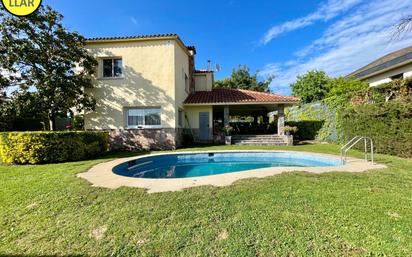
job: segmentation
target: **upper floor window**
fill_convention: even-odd
[[[122,77],[123,75],[123,70],[122,59],[120,58],[107,58],[109,59],[104,59],[102,60],[103,64],[103,78],[113,78]]]

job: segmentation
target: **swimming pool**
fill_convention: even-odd
[[[128,177],[159,179],[186,178],[208,176],[263,168],[276,167],[324,167],[337,166],[341,164],[339,159],[315,155],[291,152],[209,152],[205,153],[163,154],[165,155],[150,156],[128,161],[115,166],[112,170],[115,174]]]

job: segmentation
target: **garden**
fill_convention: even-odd
[[[241,180],[228,187],[196,187],[177,192],[147,194],[143,189],[122,187],[116,190],[92,187],[84,180],[77,178],[76,174],[86,170],[95,164],[126,156],[134,156],[139,153],[112,153],[91,160],[52,164],[8,166],[0,166],[0,256],[225,256],[300,256],[304,255],[331,256],[366,256],[380,255],[407,256],[412,254],[411,216],[412,208],[411,198],[412,190],[412,161],[388,155],[376,155],[376,161],[388,165],[387,169],[355,173],[343,173],[311,174],[299,172],[258,179]],[[335,154],[339,151],[339,146],[332,144],[317,144],[274,148],[280,150],[306,151]],[[181,151],[218,150],[273,149],[274,147],[250,146],[199,146]],[[352,151],[350,156],[361,157],[361,152]]]

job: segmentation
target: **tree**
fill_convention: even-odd
[[[315,101],[319,101],[325,98],[325,97],[329,92],[329,83],[330,79],[324,71],[312,70],[303,75],[297,76],[297,81],[291,84],[292,91],[292,95],[295,96],[300,97],[302,103],[309,103]]]
[[[263,92],[270,92],[269,86],[272,81],[274,77],[270,77],[263,81],[258,81],[257,77],[257,73],[250,75],[250,69],[245,65],[239,65],[237,69],[233,69],[230,77],[220,80],[215,81],[214,86],[216,88],[227,88],[242,89]]]
[[[85,38],[76,32],[68,32],[61,23],[64,16],[48,7],[41,7],[34,13],[26,17],[15,17],[7,13],[4,9],[0,9],[0,52],[0,70],[4,71],[1,76],[2,84],[16,87],[15,93],[19,95],[25,95],[36,91],[36,105],[47,114],[51,130],[55,130],[55,119],[58,114],[66,113],[72,108],[88,110],[94,109],[95,103],[94,99],[85,93],[84,89],[92,87],[92,78],[97,62],[94,58],[85,48]]]
[[[412,15],[408,15],[400,20],[395,26],[392,37],[392,39],[398,39],[404,35],[405,34],[411,31],[412,27]]]
[[[328,85],[329,91],[326,95],[324,101],[328,106],[337,108],[340,107],[344,107],[348,104],[355,93],[368,88],[369,87],[368,83],[352,78],[337,77],[329,80]]]

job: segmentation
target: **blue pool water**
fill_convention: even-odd
[[[223,153],[204,153],[182,154],[171,154],[145,157],[123,163],[113,168],[113,172],[119,175],[140,178],[181,178],[205,176],[234,172],[271,167],[316,167],[335,166],[340,165],[340,160],[316,155],[286,152],[227,152]]]

